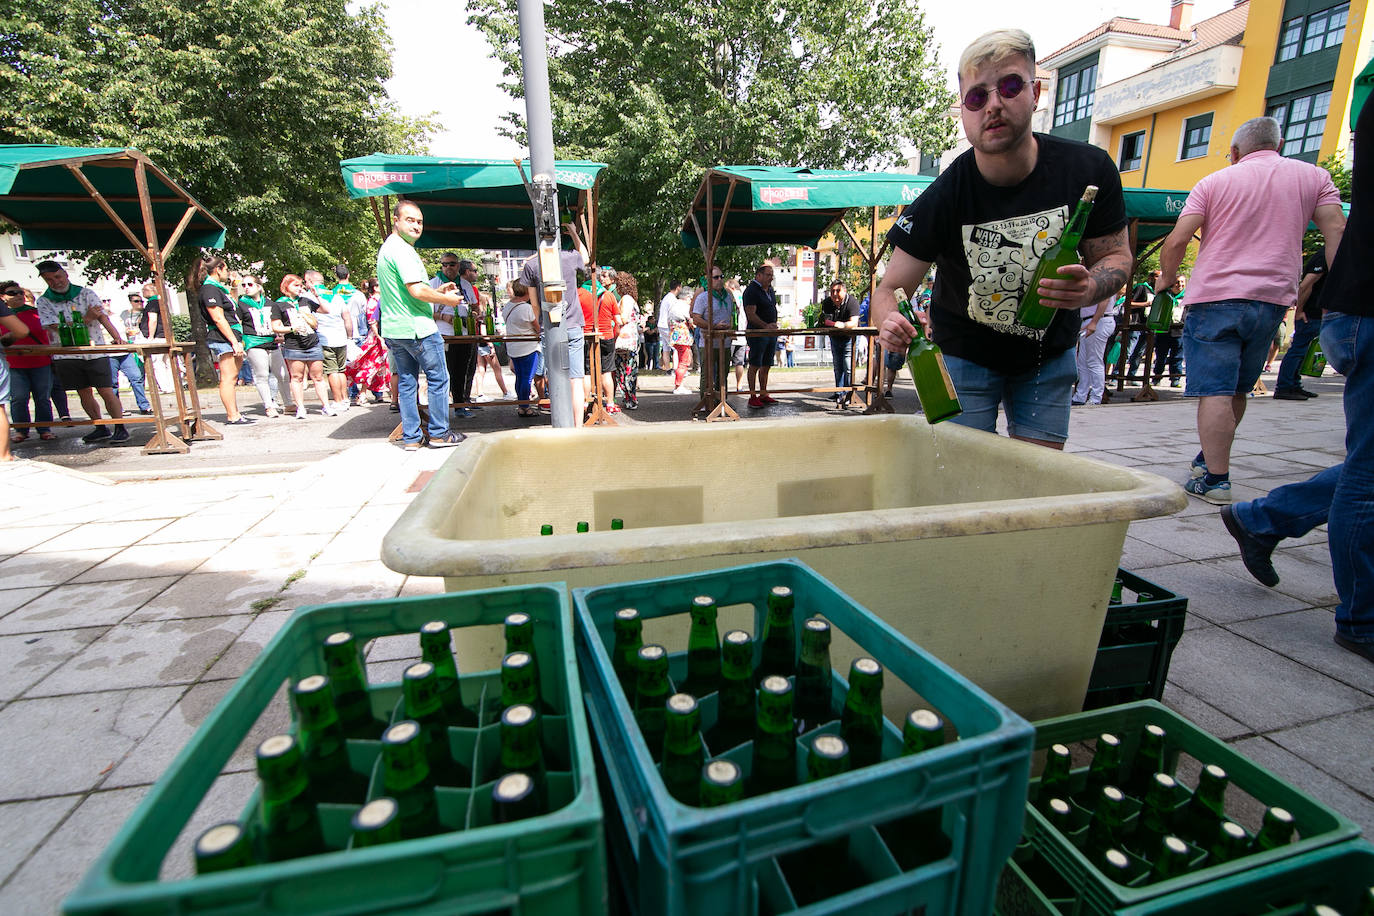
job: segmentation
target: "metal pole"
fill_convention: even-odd
[[[543,5],[542,0],[518,0],[523,87],[526,100],[526,119],[532,175],[530,194],[535,216],[540,277],[541,323],[544,329],[546,376],[551,407],[551,422],[554,427],[571,428],[579,425],[581,405],[573,405],[569,368],[568,331],[561,321],[564,298],[569,295],[572,308],[579,308],[575,289],[567,290],[561,271],[561,243]]]

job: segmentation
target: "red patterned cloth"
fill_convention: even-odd
[[[362,354],[356,361],[345,368],[345,374],[349,381],[361,388],[374,392],[380,392],[387,388],[391,376],[385,348],[380,339],[374,335],[370,335],[363,343]]]

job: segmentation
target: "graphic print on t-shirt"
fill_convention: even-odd
[[[1045,332],[1016,324],[1015,317],[1027,285],[1043,254],[1058,241],[1068,221],[1068,207],[1062,207],[982,224],[970,224],[961,227],[966,259],[970,270],[968,316],[973,320],[1002,332],[1041,339]]]

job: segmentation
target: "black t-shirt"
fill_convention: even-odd
[[[226,339],[210,315],[209,307],[217,307],[222,309],[225,322],[230,325],[238,324],[237,303],[230,294],[220,287],[207,283],[201,286],[198,293],[198,304],[206,324],[206,339],[208,343],[229,344],[236,342]]]
[[[847,321],[860,316],[860,304],[854,296],[847,294],[844,300],[838,303],[834,302],[828,294],[820,303],[821,309],[821,321],[829,320],[837,322]]]
[[[1355,151],[1352,175],[1350,214],[1320,297],[1319,307],[1326,310],[1374,318],[1374,297],[1369,296],[1374,284],[1374,260],[1369,254],[1374,248],[1374,105],[1365,103],[1356,123],[1354,143]]]
[[[294,304],[289,300],[277,299],[272,306],[272,318],[291,328],[294,313],[297,307],[304,310],[314,310],[315,302],[301,296]],[[307,330],[305,334],[287,333],[283,338],[283,346],[288,349],[306,351],[319,346],[319,336],[312,331]]]
[[[1322,307],[1320,303],[1323,288],[1327,278],[1327,266],[1324,245],[1318,247],[1303,266],[1303,275],[1316,274],[1317,278],[1312,287],[1303,308],[1304,315],[1307,319],[1320,321],[1322,316]]]
[[[1020,184],[1010,187],[994,187],[979,174],[972,149],[963,154],[907,207],[887,236],[894,246],[920,260],[938,265],[930,311],[934,334],[944,352],[1009,375],[1031,371],[1076,344],[1080,325],[1077,309],[1060,309],[1047,330],[1035,330],[1016,324],[1015,315],[1025,289],[1043,253],[1058,240],[1087,184],[1099,187],[1083,238],[1089,239],[1113,234],[1127,224],[1119,174],[1109,155],[1095,146],[1035,133],[1039,145],[1036,167]]]
[[[742,294],[742,303],[745,309],[755,306],[757,318],[766,325],[777,321],[776,297],[773,290],[764,288],[755,280],[751,280]]]

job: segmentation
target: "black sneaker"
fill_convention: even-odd
[[[1332,638],[1336,644],[1362,657],[1368,661],[1374,663],[1374,642],[1364,641],[1359,641],[1346,637],[1339,633],[1335,633]]]
[[[1255,579],[1265,586],[1272,588],[1279,584],[1280,578],[1272,564],[1272,554],[1276,544],[1255,536],[1243,527],[1235,517],[1233,507],[1224,505],[1219,512],[1226,529],[1237,542],[1242,560],[1246,568]]]
[[[154,411],[150,408],[148,409],[144,409],[140,408],[137,412],[141,415],[146,416],[153,415]]]
[[[1275,389],[1272,395],[1273,399],[1282,400],[1304,401],[1308,398],[1301,388],[1286,388],[1282,389]]]
[[[106,426],[98,426],[91,432],[82,437],[82,441],[89,444],[113,438],[112,433]]]
[[[1309,399],[1318,397],[1319,394],[1299,386],[1297,390],[1303,397]]]
[[[129,440],[130,434],[126,427],[122,425],[116,425],[110,439],[111,442],[124,442]]]
[[[451,431],[443,437],[437,438],[432,438],[427,442],[427,447],[434,449],[453,447],[460,445],[466,438],[463,434]]]

